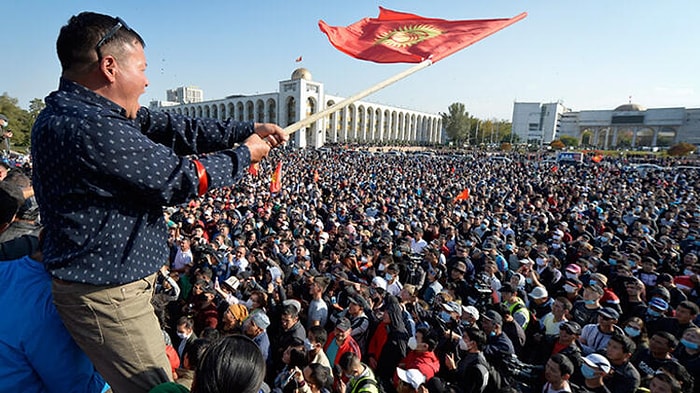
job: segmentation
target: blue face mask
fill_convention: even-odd
[[[625,333],[629,336],[632,337],[636,337],[640,335],[641,331],[638,329],[628,326],[624,328]]]
[[[444,311],[441,311],[438,316],[443,322],[447,323],[451,320],[451,316],[448,312]]]
[[[617,265],[617,260],[611,258],[611,259],[608,260],[609,264],[613,266]]]
[[[596,301],[594,300],[584,300],[584,303],[587,304],[595,304]]]
[[[691,350],[698,350],[700,347],[698,344],[694,343],[682,338],[680,341],[685,347]]]
[[[595,376],[595,370],[584,363],[581,367],[581,372],[584,378],[587,379],[593,379]]]
[[[660,317],[661,315],[661,313],[654,310],[650,308],[648,309],[647,310],[647,314],[654,317]]]

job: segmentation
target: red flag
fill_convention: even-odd
[[[319,175],[318,170],[315,169],[313,172],[313,181],[314,183],[318,182],[319,178]]]
[[[462,192],[455,197],[454,202],[465,200],[469,198],[470,194],[470,192],[468,188],[465,188]]]
[[[603,156],[602,154],[598,154],[591,157],[591,160],[596,163],[598,163],[603,160]]]
[[[558,166],[554,165],[556,166],[552,166],[551,170],[552,172],[556,172],[558,170]]]
[[[255,163],[251,164],[248,170],[249,173],[254,176],[258,176],[259,172],[259,163]]]
[[[302,60],[302,56],[300,56],[294,60],[296,61],[294,62],[301,62]]]
[[[526,17],[526,12],[509,19],[459,20],[452,21],[433,18],[427,18],[412,14],[393,11],[380,7],[379,18],[365,18],[347,27],[330,26],[320,19],[319,27],[328,37],[332,45],[341,51],[355,58],[381,63],[394,63],[398,62],[419,63],[429,58],[434,63],[522,19]]]
[[[272,175],[270,186],[270,193],[279,193],[281,190],[281,180],[282,172],[281,174],[282,166],[281,160],[277,165],[275,170]]]

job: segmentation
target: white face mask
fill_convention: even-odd
[[[183,333],[181,332],[177,332],[177,336],[181,339],[185,340],[189,338],[190,336],[190,334]]]
[[[417,347],[417,341],[415,337],[410,337],[407,344],[408,346],[411,350],[415,350]]]
[[[567,278],[571,279],[578,278],[578,276],[576,274],[568,272],[565,273],[565,274]]]
[[[253,303],[251,299],[246,300],[243,304],[249,309],[249,310],[253,308]]]
[[[468,347],[467,343],[463,340],[460,340],[459,343],[459,349],[464,351],[468,351]]]
[[[563,287],[564,291],[568,293],[573,293],[575,292],[576,288],[568,284],[565,284]]]
[[[307,352],[309,352],[313,350],[314,348],[314,346],[307,337],[304,342],[304,345]]]
[[[536,264],[541,267],[545,265],[545,260],[542,258],[536,258]]]

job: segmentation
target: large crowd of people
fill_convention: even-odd
[[[700,329],[696,327],[700,240],[696,240],[700,218],[697,196],[699,173],[672,169],[644,173],[629,169],[621,159],[586,165],[545,165],[514,154],[512,163],[495,163],[485,154],[432,156],[371,154],[340,149],[286,151],[272,156],[257,176],[249,175],[236,186],[217,189],[187,204],[166,209],[171,257],[162,270],[154,302],[181,361],[192,344],[213,336],[245,334],[256,342],[267,362],[266,382],[270,389],[349,391],[346,353],[352,353],[372,374],[383,392],[414,390],[436,377],[447,387],[467,392],[503,389],[567,391],[582,389],[600,392],[649,388],[661,370],[686,393],[695,391],[691,376],[699,370]],[[283,161],[282,191],[268,193],[272,162]],[[421,383],[411,388],[407,375],[422,375]],[[469,197],[457,198],[467,188]]]
[[[511,153],[512,162],[492,160],[487,153],[422,155],[409,153],[393,155],[335,148],[278,151],[234,186],[217,188],[185,204],[164,208],[170,253],[159,272],[152,301],[161,327],[174,381],[157,389],[190,389],[204,366],[210,376],[217,359],[202,360],[210,347],[221,348],[223,337],[248,337],[262,355],[258,372],[263,391],[370,392],[454,391],[459,392],[634,392],[641,388],[659,392],[689,393],[697,391],[692,376],[700,370],[700,332],[698,316],[700,206],[697,197],[699,173],[666,160],[663,171],[636,171],[620,158],[578,165],[550,164]],[[41,226],[31,197],[9,228],[22,224],[35,236]],[[280,193],[269,193],[273,164],[283,162]],[[17,168],[9,171],[12,182],[30,186]]]

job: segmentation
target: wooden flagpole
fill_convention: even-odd
[[[303,119],[284,128],[284,130],[287,134],[291,134],[314,123],[315,122],[363,98],[419,71],[433,64],[432,59],[426,59],[412,67],[393,76],[370,87],[352,96],[308,117]]]

